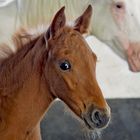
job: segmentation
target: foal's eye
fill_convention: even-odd
[[[69,61],[65,60],[65,61],[60,63],[60,68],[65,71],[65,70],[69,70],[71,67],[71,63],[70,65]]]

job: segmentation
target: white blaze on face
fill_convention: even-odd
[[[93,22],[92,30],[95,35],[102,40],[112,46],[112,48],[116,51],[123,57],[124,57],[124,53],[121,53],[126,49],[128,49],[130,43],[135,42],[140,42],[140,1],[138,0],[94,0],[92,1],[94,6]]]

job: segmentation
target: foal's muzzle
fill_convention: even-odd
[[[84,120],[87,126],[91,129],[92,129],[99,128],[97,129],[103,128],[107,126],[110,120],[110,109],[109,111],[107,110],[93,109],[94,110],[89,109],[91,110],[89,111],[83,116],[84,118]]]

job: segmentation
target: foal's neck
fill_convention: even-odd
[[[4,128],[3,134],[5,131],[6,135],[8,130],[9,135],[13,133],[17,136],[17,134],[21,137],[22,133],[26,133],[28,131],[32,131],[35,127],[40,121],[47,108],[53,99],[53,98],[49,92],[44,74],[44,62],[47,58],[46,51],[46,47],[44,46],[42,38],[41,39],[32,41],[31,43],[26,45],[22,48],[15,54],[6,59],[0,64],[0,130]],[[2,135],[0,131],[0,136]],[[3,123],[1,123],[2,119]]]

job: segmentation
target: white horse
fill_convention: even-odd
[[[94,9],[94,12],[91,27],[91,33],[93,34],[101,40],[108,44],[116,52],[123,58],[127,60],[129,64],[131,70],[135,72],[140,70],[140,15],[140,1],[138,0],[58,0],[60,1],[52,0],[18,0],[19,15],[20,23],[25,26],[35,26],[41,23],[46,23],[50,22],[51,18],[55,11],[61,7],[61,6],[66,5],[67,12],[67,16],[68,16],[70,21],[75,18],[78,14],[82,12],[89,3],[93,5]]]

